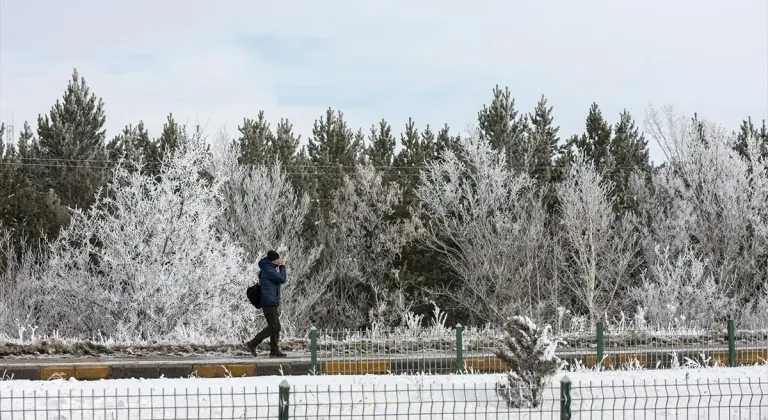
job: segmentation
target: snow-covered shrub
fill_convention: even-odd
[[[738,318],[738,324],[737,328],[742,329],[754,329],[752,330],[765,329],[768,325],[768,281],[763,286],[761,291],[755,294],[754,298],[741,308]]]
[[[36,329],[33,324],[35,310],[31,303],[30,298],[36,294],[35,290],[31,289],[30,285],[40,273],[40,255],[27,248],[24,248],[20,259],[15,255],[11,232],[6,228],[0,225],[0,259],[1,263],[0,268],[0,336],[15,336],[19,330]]]
[[[309,197],[298,193],[293,187],[286,173],[277,161],[273,166],[252,166],[238,163],[236,147],[229,145],[217,150],[214,162],[214,177],[223,180],[220,187],[223,212],[217,227],[242,246],[250,263],[254,263],[271,249],[278,251],[288,270],[288,280],[281,290],[281,322],[286,333],[302,333],[309,329],[311,320],[310,316],[326,291],[331,277],[324,272],[313,273],[312,268],[319,258],[322,248],[308,243],[302,233],[303,225],[310,209]],[[252,285],[258,280],[252,277],[249,281]]]
[[[50,246],[50,257],[36,283],[37,322],[49,332],[56,327],[62,336],[90,338],[99,335],[126,339],[170,339],[178,337],[203,341],[208,339],[239,340],[248,334],[256,317],[244,297],[244,291],[255,275],[254,267],[246,263],[242,249],[215,228],[222,215],[219,190],[222,179],[205,175],[212,164],[204,140],[190,137],[166,158],[158,180],[139,171],[129,171],[121,166],[115,169],[104,194],[100,194],[90,211],[73,210],[72,222]]]
[[[705,327],[721,325],[735,306],[735,303],[716,281],[708,262],[697,257],[690,247],[676,258],[672,257],[668,249],[662,250],[658,246],[656,250],[657,256],[655,265],[651,267],[650,272],[643,275],[642,283],[637,287],[633,288],[630,294],[639,305],[643,305],[645,318],[649,324],[659,327],[686,327],[690,326]]]
[[[508,366],[507,382],[503,388],[501,394],[511,407],[519,408],[524,407],[538,407],[542,401],[542,394],[548,383],[561,367],[561,360],[554,355],[559,342],[552,337],[550,325],[539,329],[528,317],[520,316],[514,316],[509,321],[506,327],[505,348],[498,351],[496,356]]]
[[[445,151],[440,159],[429,164],[421,173],[421,180],[416,192],[418,199],[417,215],[422,224],[421,237],[427,247],[437,252],[445,266],[461,280],[456,288],[435,290],[437,294],[449,297],[475,321],[502,324],[509,313],[529,312],[538,300],[552,297],[552,289],[548,273],[550,237],[545,226],[546,215],[529,178],[510,171],[503,155],[494,150],[487,141],[476,135],[461,139],[458,152]]]

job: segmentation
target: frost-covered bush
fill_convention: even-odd
[[[201,138],[191,138],[182,143],[177,151],[166,157],[159,179],[120,167],[115,169],[104,194],[100,194],[91,209],[86,212],[74,209],[71,223],[50,246],[50,256],[34,286],[36,291],[37,323],[48,333],[57,328],[62,336],[90,338],[99,335],[121,339],[178,339],[202,341],[207,339],[238,340],[250,333],[256,314],[244,299],[244,291],[256,274],[253,266],[247,263],[242,249],[215,228],[223,213],[219,188],[223,179],[207,176],[205,171],[211,168],[211,156]]]
[[[288,280],[282,289],[281,300],[283,329],[288,334],[302,334],[309,329],[312,314],[328,287],[330,276],[324,272],[311,272],[320,255],[322,247],[310,244],[301,232],[310,209],[309,197],[298,193],[292,185],[286,173],[278,162],[270,166],[245,165],[238,163],[236,148],[228,145],[218,150],[214,162],[214,175],[222,181],[220,188],[223,211],[218,224],[219,228],[244,248],[248,262],[254,263],[271,249],[278,251],[288,270]],[[256,277],[248,280],[251,284],[257,282]]]
[[[754,298],[745,305],[742,306],[739,312],[737,329],[750,329],[754,330],[765,329],[768,327],[768,281],[762,285],[762,290],[755,294]]]
[[[40,256],[36,253],[27,248],[23,249],[22,255],[19,260],[14,251],[14,245],[11,232],[7,228],[0,226],[0,281],[0,336],[6,336],[17,337],[19,329],[34,328],[30,323],[34,320],[34,307],[30,305],[30,298],[35,292],[29,288],[29,284],[39,275],[40,268],[39,263]]]
[[[555,356],[558,341],[552,337],[550,325],[540,329],[526,316],[514,316],[509,321],[506,327],[505,348],[498,351],[496,356],[508,366],[507,382],[502,389],[501,394],[511,407],[519,408],[524,407],[537,407],[541,404],[544,390],[552,377],[557,373],[561,364],[560,359]]]
[[[644,310],[647,322],[652,325],[666,328],[671,327],[709,327],[722,324],[735,308],[735,303],[716,281],[708,262],[697,257],[691,249],[687,249],[676,258],[672,257],[668,249],[662,250],[658,246],[656,250],[657,256],[655,265],[644,275],[640,286],[633,288],[630,294]]]

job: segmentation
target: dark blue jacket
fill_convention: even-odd
[[[285,283],[287,278],[285,266],[278,267],[266,258],[264,258],[257,263],[260,269],[259,276],[259,282],[261,286],[261,292],[260,305],[262,308],[269,307],[280,307],[280,293],[281,285]]]

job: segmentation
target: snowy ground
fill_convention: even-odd
[[[768,365],[740,368],[675,369],[663,371],[577,372],[560,374],[545,391],[541,408],[509,409],[496,390],[496,384],[504,380],[502,375],[402,376],[341,376],[263,377],[216,379],[109,380],[94,382],[63,381],[0,381],[0,419],[190,419],[213,418],[278,419],[279,384],[286,380],[291,387],[289,413],[291,419],[377,418],[462,419],[560,419],[560,379],[566,374],[572,381],[572,410],[574,419],[716,418],[721,419],[768,419]]]

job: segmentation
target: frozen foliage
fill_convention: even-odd
[[[745,305],[742,306],[739,312],[739,326],[742,328],[749,328],[754,330],[765,329],[768,324],[768,281],[762,285],[762,290],[757,293],[756,296]]]
[[[634,219],[629,213],[619,219],[612,210],[611,183],[603,179],[591,163],[581,155],[571,167],[565,180],[557,186],[557,195],[560,201],[560,231],[564,241],[565,253],[570,263],[564,274],[564,282],[588,315],[592,327],[602,315],[616,306],[618,288],[628,283],[631,272],[637,264],[637,236]]]
[[[693,325],[704,327],[722,326],[735,304],[724,292],[716,282],[708,262],[697,257],[691,249],[686,249],[676,258],[671,257],[669,251],[656,248],[657,257],[655,265],[643,277],[642,285],[633,289],[631,295],[639,305],[644,305],[644,315],[646,320],[653,325],[669,327],[682,327]]]
[[[246,260],[252,265],[270,249],[277,250],[289,271],[289,280],[282,288],[282,322],[285,331],[289,333],[308,330],[310,315],[329,284],[330,276],[326,273],[312,273],[311,269],[318,259],[322,248],[308,243],[302,234],[303,225],[310,208],[309,198],[296,192],[282,167],[277,162],[272,166],[239,165],[237,158],[237,148],[230,146],[219,149],[214,162],[214,175],[221,180],[220,196],[224,209],[218,225],[230,237],[241,245],[246,252]],[[244,298],[244,289],[231,298],[246,306],[250,305]],[[258,280],[254,277],[248,279],[249,286]]]
[[[445,152],[441,160],[429,164],[421,174],[421,182],[416,192],[419,200],[418,214],[422,224],[422,238],[427,246],[437,251],[445,265],[461,279],[459,288],[439,291],[450,297],[477,321],[502,324],[510,313],[531,311],[531,300],[550,285],[543,281],[547,258],[548,234],[545,229],[545,214],[539,201],[531,189],[532,184],[528,176],[516,174],[509,170],[503,156],[491,148],[488,142],[475,135],[461,139],[459,153]]]
[[[21,259],[17,259],[13,251],[12,236],[9,230],[0,225],[0,335],[11,335],[20,330],[26,330],[34,318],[34,306],[30,304],[29,300],[25,294],[26,286],[40,274],[39,256],[27,249],[24,250]]]
[[[48,332],[55,328],[65,337],[92,337],[100,334],[117,337],[150,339],[167,338],[217,337],[224,340],[241,337],[255,318],[241,296],[255,274],[252,265],[245,264],[242,248],[214,229],[222,215],[219,190],[221,180],[207,176],[203,171],[210,167],[211,159],[204,141],[192,137],[166,158],[159,179],[120,167],[115,170],[105,193],[100,195],[90,212],[73,211],[72,222],[51,245],[50,258],[37,282],[31,283],[31,296],[39,309],[36,322]]]
[[[646,239],[646,253],[652,254],[657,244],[667,247],[672,256],[685,253],[690,247],[696,255],[710,265],[715,282],[723,293],[741,300],[748,299],[761,289],[768,273],[768,169],[768,163],[760,157],[758,139],[751,135],[747,140],[747,159],[743,158],[733,150],[734,136],[723,128],[708,121],[696,121],[684,118],[666,107],[661,114],[652,109],[647,117],[649,130],[662,146],[670,162],[655,178],[643,211],[649,222],[649,234]]]
[[[354,327],[367,323],[382,323],[390,325],[409,309],[398,276],[393,267],[403,247],[413,236],[413,226],[409,221],[396,217],[394,213],[402,198],[401,188],[396,183],[388,184],[383,182],[381,174],[370,164],[358,165],[351,176],[345,176],[341,187],[332,201],[328,219],[320,228],[320,237],[325,246],[321,271],[334,279],[329,295],[334,298],[333,305],[326,305],[316,308],[326,312],[324,319],[344,320],[344,324]]]
[[[541,404],[544,389],[547,384],[560,368],[560,359],[555,356],[558,342],[551,336],[551,327],[548,325],[543,328],[538,328],[528,317],[520,316],[514,316],[509,321],[506,327],[505,348],[498,351],[497,356],[508,366],[507,383],[502,391],[502,395],[512,407],[537,407]]]

